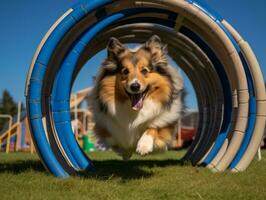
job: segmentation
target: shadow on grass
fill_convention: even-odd
[[[19,174],[30,170],[40,172],[44,172],[46,171],[43,166],[41,162],[36,160],[18,160],[20,161],[16,161],[8,163],[0,163],[0,173],[8,173]]]
[[[108,180],[114,178],[121,178],[122,180],[139,179],[148,178],[154,175],[153,168],[183,165],[182,161],[171,159],[166,160],[131,160],[127,161],[119,160],[96,160],[92,161],[95,168],[95,172],[86,172],[78,173],[77,176],[88,179],[92,178],[99,180]],[[0,164],[0,173],[8,173],[19,174],[28,171],[33,171],[47,173],[41,162],[36,160],[28,160],[24,161],[19,159],[19,161],[10,162]]]
[[[108,180],[114,178],[121,178],[122,180],[139,179],[148,178],[153,176],[154,175],[153,168],[162,167],[183,165],[182,161],[176,160],[171,159],[169,160],[131,160],[127,161],[119,160],[113,160],[93,161],[93,164],[95,168],[95,171],[90,173],[86,172],[82,173],[79,173],[79,176],[83,178],[93,178],[99,180]]]

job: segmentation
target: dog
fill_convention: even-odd
[[[155,151],[166,150],[171,143],[177,131],[177,120],[181,117],[184,107],[182,102],[183,94],[183,81],[177,70],[168,64],[167,55],[167,46],[162,43],[159,36],[154,35],[146,43],[141,44],[139,48],[133,50],[126,47],[116,38],[110,38],[107,47],[107,57],[103,63],[96,77],[91,97],[92,103],[92,111],[95,124],[94,131],[97,138],[107,144],[125,160],[129,159],[135,151],[139,154],[143,156]]]

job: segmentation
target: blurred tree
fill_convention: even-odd
[[[3,114],[8,114],[14,116],[16,113],[17,115],[17,104],[13,99],[13,98],[9,92],[8,90],[4,90],[2,94],[2,96],[0,100],[0,113]],[[1,131],[4,125],[7,121],[6,119],[0,118],[0,129]]]

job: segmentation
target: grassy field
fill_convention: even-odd
[[[63,180],[58,179],[47,173],[42,166],[36,155],[32,155],[25,153],[12,153],[8,155],[0,152],[0,199],[4,200],[11,199],[83,199],[89,200],[90,199],[104,200],[127,199],[141,200],[150,199],[180,199],[184,200],[189,199],[226,199],[230,200],[239,199],[243,200],[246,199],[266,200],[266,151],[263,151],[263,159],[259,163],[256,158],[248,170],[243,173],[234,174],[229,172],[221,173],[213,173],[206,168],[194,167],[188,165],[182,166],[177,160],[184,152],[176,152],[172,151],[162,154],[154,155],[143,158],[135,155],[130,161],[124,162],[112,152],[97,152],[89,154],[98,170],[93,174],[88,174]]]

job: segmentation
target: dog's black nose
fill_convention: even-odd
[[[131,83],[130,89],[134,92],[138,92],[139,91],[141,86],[140,85],[140,84],[136,82],[132,84]]]

